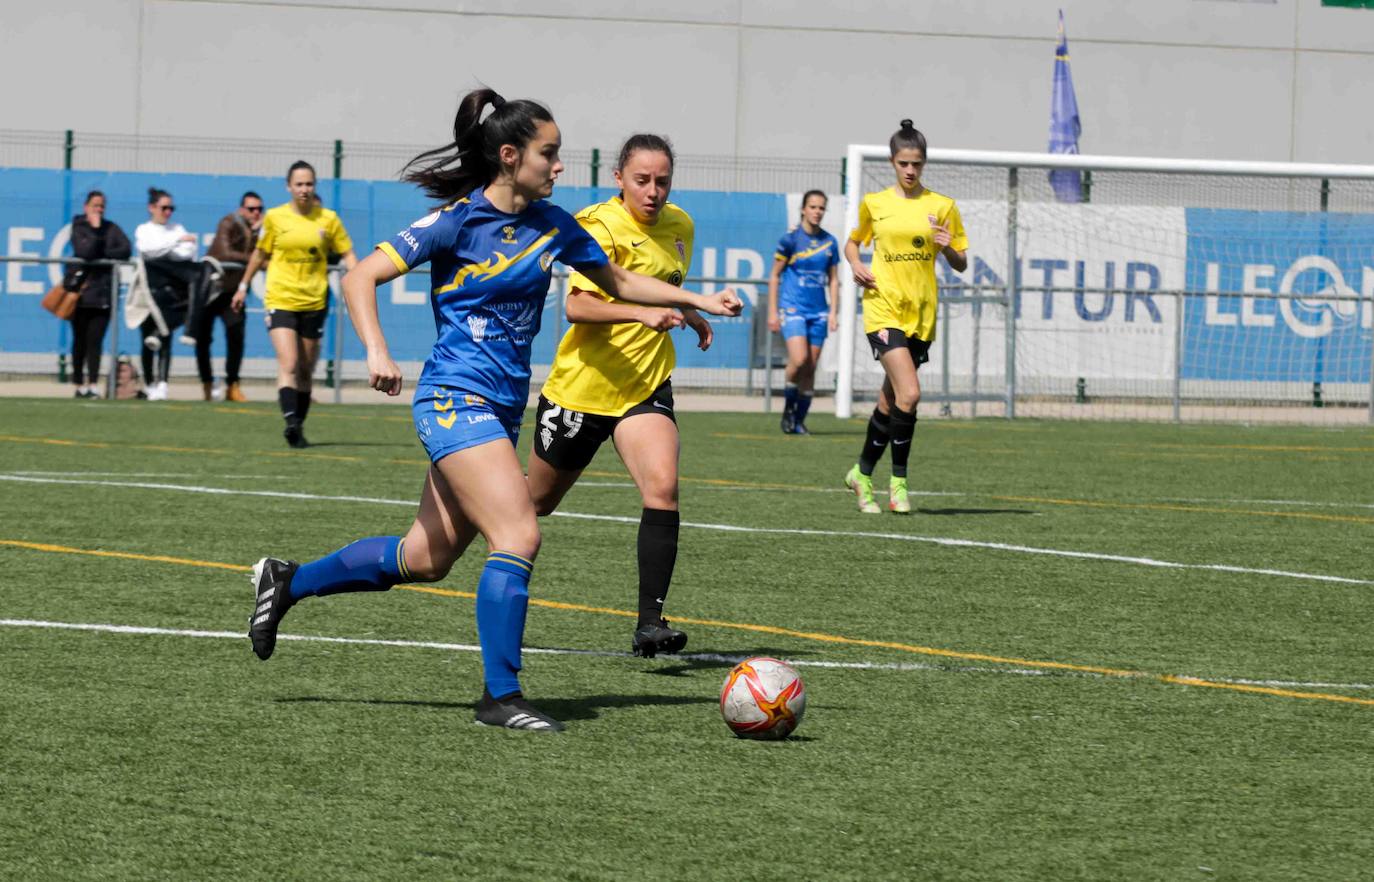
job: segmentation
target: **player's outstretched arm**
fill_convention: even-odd
[[[366,347],[370,386],[394,397],[400,393],[403,380],[400,369],[391,358],[380,324],[377,305],[377,286],[397,278],[400,272],[390,258],[380,251],[375,251],[358,263],[344,275],[341,284],[351,320],[358,335]]]
[[[597,293],[574,287],[566,299],[565,314],[570,323],[595,324],[606,324],[638,322],[656,331],[665,331],[683,325],[683,318],[672,308],[648,307],[630,303],[606,301]]]
[[[742,309],[742,301],[737,293],[728,288],[711,295],[704,295],[685,290],[658,279],[633,272],[613,263],[582,271],[584,274],[604,291],[619,299],[652,306],[688,307],[715,315],[738,316]]]

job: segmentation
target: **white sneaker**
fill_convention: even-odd
[[[160,401],[167,400],[168,396],[168,387],[165,381],[150,384],[147,389],[147,400],[152,401]]]
[[[211,390],[211,397],[213,401],[220,402],[224,401],[226,396],[226,388],[221,382],[216,381]]]

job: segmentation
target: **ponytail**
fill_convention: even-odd
[[[899,130],[893,134],[889,142],[890,156],[895,157],[900,150],[907,149],[919,149],[924,159],[927,152],[927,144],[925,136],[915,128],[911,119],[902,119],[899,125]]]
[[[402,180],[416,184],[429,196],[446,204],[466,196],[496,179],[501,171],[500,148],[508,143],[522,150],[535,135],[538,122],[554,122],[550,111],[535,101],[522,99],[509,102],[491,88],[470,91],[460,102],[453,124],[453,142],[417,155],[401,171]],[[484,119],[482,114],[490,104],[491,109]]]

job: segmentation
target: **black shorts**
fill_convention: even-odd
[[[903,331],[893,328],[884,328],[866,335],[875,360],[879,360],[882,354],[904,347],[910,352],[913,362],[917,367],[929,361],[929,350],[932,343],[915,337],[908,338]]]
[[[561,407],[541,395],[538,402],[533,452],[558,470],[579,471],[587,467],[604,441],[611,437],[619,422],[631,416],[647,413],[658,413],[676,422],[673,404],[671,381],[665,381],[646,399],[619,416],[609,416],[579,412]]]
[[[267,314],[268,331],[280,328],[294,330],[304,339],[318,339],[322,338],[328,308],[310,311],[296,311],[281,309],[268,309]]]

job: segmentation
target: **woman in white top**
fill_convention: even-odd
[[[151,316],[139,327],[143,336],[142,357],[146,396],[150,400],[165,400],[168,396],[167,382],[171,358],[171,331],[184,321],[195,274],[196,237],[171,219],[175,207],[169,192],[150,187],[148,204],[149,220],[136,228],[135,247],[147,267],[149,288],[166,324],[166,335]]]

